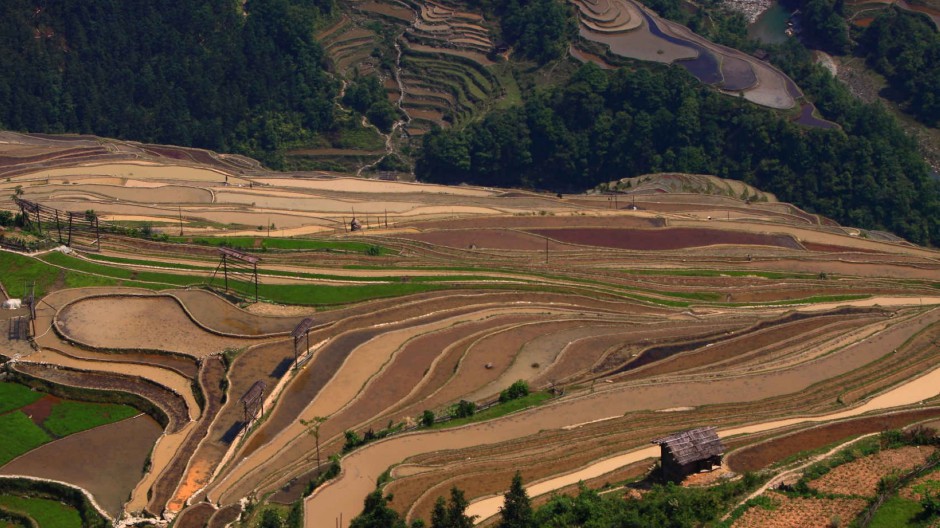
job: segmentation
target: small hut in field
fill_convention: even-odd
[[[664,479],[668,481],[679,482],[689,475],[703,471],[711,471],[715,466],[720,466],[724,452],[724,448],[719,438],[715,427],[704,427],[676,433],[652,440],[651,443],[659,445],[661,449],[661,464]]]

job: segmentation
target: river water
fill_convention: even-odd
[[[748,28],[748,36],[761,42],[767,44],[780,44],[785,42],[788,38],[784,32],[786,28],[786,23],[790,16],[791,11],[776,2],[766,11],[752,24]]]

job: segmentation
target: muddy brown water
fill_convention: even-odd
[[[40,447],[8,463],[0,469],[0,475],[24,475],[66,482],[88,490],[103,509],[113,516],[119,516],[125,501],[142,475],[145,461],[162,430],[158,423],[145,414],[71,435]]]
[[[203,290],[177,290],[170,292],[184,304],[196,321],[208,328],[221,333],[253,336],[288,333],[294,329],[302,318],[294,317],[269,317],[252,314],[243,310],[214,294]]]

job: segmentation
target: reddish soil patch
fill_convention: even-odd
[[[62,401],[60,398],[50,395],[47,395],[21,409],[35,424],[41,426],[51,413],[53,406]]]
[[[810,242],[803,242],[802,244],[807,250],[817,252],[840,253],[844,252],[869,253],[884,253],[877,251],[868,249],[854,248]]]
[[[514,216],[510,217],[469,218],[457,220],[453,219],[419,222],[412,224],[420,229],[481,229],[490,228],[494,229],[551,228],[591,227],[620,228],[632,228],[641,229],[655,227],[665,227],[665,222],[661,219],[654,219],[624,216]],[[528,195],[522,195],[523,198],[543,198],[538,196]]]
[[[182,502],[190,496],[195,489],[180,490],[180,494],[185,494],[185,498],[177,497],[175,501],[170,502],[174,492],[186,474],[187,466],[194,455],[199,444],[203,439],[222,405],[223,394],[221,390],[221,383],[225,376],[225,367],[218,356],[205,359],[200,370],[199,383],[205,395],[206,402],[198,424],[189,434],[178,450],[172,462],[165,469],[150,491],[151,499],[148,505],[148,510],[159,515],[169,501],[171,511],[177,511],[182,508]],[[221,458],[222,453],[212,452],[204,454],[203,458],[210,467],[206,479],[211,475],[211,471]],[[197,484],[202,475],[192,475],[190,484]]]
[[[413,234],[404,234],[402,238],[459,249],[490,249],[505,250],[534,251],[546,248],[546,239],[532,234],[510,230],[484,229],[475,229],[473,230],[457,230],[435,231]],[[547,249],[555,251],[580,249],[579,248],[549,240]]]
[[[849,420],[807,429],[735,451],[726,458],[727,465],[734,471],[740,473],[759,470],[800,452],[815,449],[835,443],[846,438],[900,427],[934,417],[940,416],[940,408],[927,409]]]
[[[11,475],[16,474],[58,480],[79,486],[90,491],[100,505],[112,516],[118,516],[128,496],[142,476],[144,464],[155,442],[162,432],[159,424],[145,414],[136,417],[71,435],[36,449],[12,461],[0,469],[0,473]]]
[[[874,17],[867,17],[863,18],[852,20],[853,25],[858,27],[867,28],[874,21]]]
[[[689,228],[670,228],[655,230],[634,229],[574,228],[572,229],[529,229],[530,232],[566,243],[608,248],[635,250],[672,250],[715,245],[748,245],[773,246],[794,249],[803,249],[791,236]]]

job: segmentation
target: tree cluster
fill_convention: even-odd
[[[940,35],[929,21],[922,15],[907,13],[892,8],[884,10],[861,35],[858,51],[865,56],[868,64],[887,78],[891,88],[889,95],[900,102],[911,115],[928,126],[935,127],[940,126]]]
[[[72,0],[36,3],[23,0],[10,0],[0,4],[0,93],[0,128],[28,131],[86,133],[151,142],[193,146],[245,153],[277,166],[270,153],[287,144],[331,127],[336,84],[325,75],[323,51],[313,37],[314,28],[333,8],[331,0],[170,1],[166,0]]]
[[[853,226],[889,230],[918,243],[940,243],[940,193],[914,143],[882,108],[859,103],[825,71],[812,66],[801,47],[789,55],[781,53],[797,82],[813,95],[822,114],[841,123],[841,129],[810,128],[793,123],[781,115],[704,87],[679,67],[644,67],[606,72],[591,64],[584,65],[562,86],[535,94],[524,105],[490,113],[482,120],[460,130],[435,130],[425,136],[415,172],[421,181],[454,184],[465,182],[488,186],[523,187],[570,192],[582,191],[617,178],[660,172],[706,173],[739,180],[776,194],[781,199]]]
[[[820,49],[833,53],[842,54],[848,52],[851,46],[848,24],[845,17],[844,0],[798,0],[786,2],[791,8],[798,8],[801,12],[799,19],[802,23],[803,37],[809,42]]]
[[[385,133],[389,133],[392,127],[399,117],[398,113],[387,97],[386,91],[376,76],[369,76],[356,78],[346,90],[343,99],[343,104],[357,111],[368,118],[375,126]]]
[[[513,54],[542,64],[562,57],[566,54],[570,42],[577,34],[577,20],[573,6],[564,0],[469,0],[470,4],[480,8],[498,20],[502,37],[508,45],[513,46]]]

